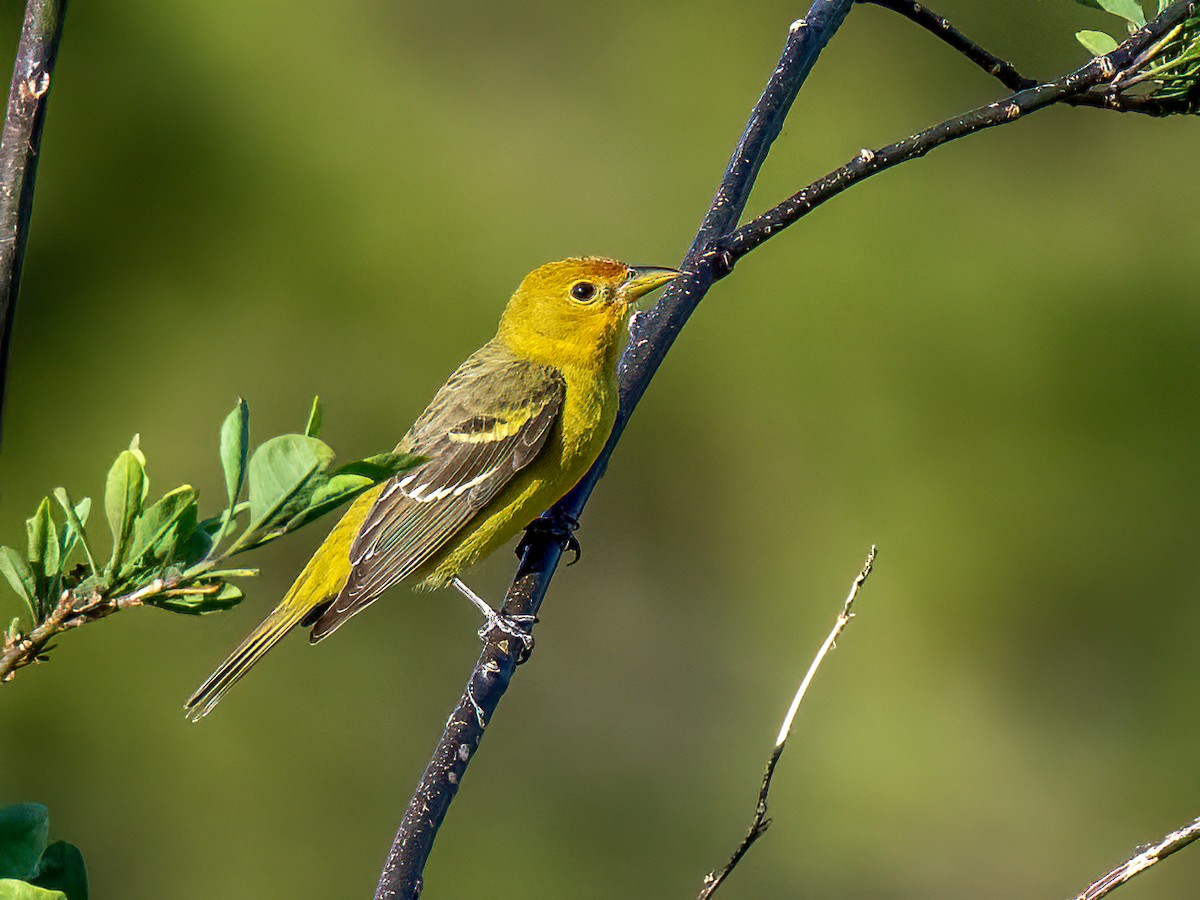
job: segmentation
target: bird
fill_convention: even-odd
[[[277,606],[186,701],[185,715],[195,722],[207,715],[235,683],[296,625],[311,626],[310,642],[321,641],[399,582],[406,581],[419,591],[453,586],[484,613],[489,622],[512,632],[514,626],[468,587],[459,573],[507,542],[568,492],[596,461],[611,432],[618,407],[617,363],[637,300],[683,274],[673,268],[630,265],[603,257],[574,257],[544,264],[527,275],[507,302],[494,337],[464,361],[439,390],[396,447],[397,452],[414,454],[424,461],[359,495],[326,537]]]

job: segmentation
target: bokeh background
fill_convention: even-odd
[[[779,719],[871,542],[881,551],[855,623],[817,681],[775,784],[772,830],[726,887],[730,897],[1059,898],[1200,810],[1194,701],[1200,621],[1196,460],[1199,384],[1197,120],[1161,121],[1063,108],[960,142],[852,190],[750,256],[705,300],[649,392],[584,518],[584,560],[555,579],[532,662],[521,670],[455,803],[428,869],[427,897],[688,897],[741,837]],[[121,2],[72,5],[50,109],[15,342],[0,474],[0,541],[23,541],[22,520],[56,484],[96,496],[112,457],[140,431],[155,493],[188,481],[218,503],[217,426],[238,395],[249,399],[256,439],[300,428],[314,392],[326,402],[325,438],[346,457],[388,449],[458,361],[489,336],[505,298],[526,271],[549,258],[591,252],[668,266],[680,259],[790,24],[807,3],[667,3]],[[54,832],[84,849],[97,898],[369,897],[401,811],[477,653],[475,614],[456,597],[395,592],[317,652],[300,637],[283,645],[200,727],[183,721],[181,701],[278,598],[325,528],[319,525],[259,556],[264,572],[238,610],[197,620],[146,609],[65,636],[51,662],[0,689],[2,799],[48,803]],[[751,207],[760,209],[855,154],[1000,94],[996,86],[902,20],[875,8],[858,8],[819,63],[763,173]],[[1072,32],[1113,23],[1067,0],[942,1],[938,10],[1032,74],[1057,75],[1084,61]],[[1190,849],[1125,890],[1129,899],[1195,896],[1200,851]],[[498,598],[514,566],[504,552],[472,576],[477,590]],[[5,46],[15,46],[20,4],[4,0]]]

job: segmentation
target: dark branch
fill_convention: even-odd
[[[968,38],[943,17],[913,0],[857,0],[857,2],[876,5],[902,15],[945,43],[998,80],[1011,91],[1020,91],[1034,86],[1037,82],[1020,74],[1012,64],[991,53]]]
[[[1116,868],[1107,873],[1088,886],[1075,900],[1099,900],[1153,865],[1187,846],[1200,838],[1200,816],[1186,826],[1169,834],[1154,844],[1147,847]]]
[[[902,15],[946,44],[999,81],[1005,87],[1013,93],[1035,87],[1039,83],[1022,75],[1013,65],[987,50],[967,37],[945,18],[913,0],[855,0],[860,3],[875,5]],[[1162,100],[1148,96],[1130,95],[1115,90],[1098,93],[1084,93],[1062,100],[1066,105],[1107,109],[1111,111],[1135,113],[1156,117],[1195,113],[1200,110],[1200,96]]]
[[[714,282],[729,272],[722,257],[710,251],[714,241],[729,232],[739,220],[757,174],[795,98],[820,53],[844,19],[854,0],[814,0],[806,18],[793,23],[779,63],[753,110],[710,207],[681,267],[686,274],[672,282],[654,309],[637,317],[620,369],[621,403],[614,431],[597,462],[577,487],[554,508],[550,515],[578,519],[635,408],[678,333]],[[387,858],[375,898],[416,898],[421,890],[423,870],[435,838],[467,766],[515,670],[521,648],[510,641],[489,639],[413,796]],[[551,536],[533,531],[529,538],[518,574],[507,595],[503,609],[508,615],[536,615],[561,557],[561,549]]]
[[[1052,105],[1069,101],[1096,86],[1108,82],[1131,65],[1138,55],[1195,12],[1197,1],[1174,3],[1156,19],[1134,33],[1112,53],[1092,60],[1080,69],[1056,80],[1040,84],[938,124],[902,141],[877,150],[864,150],[844,165],[816,181],[740,228],[721,244],[730,265],[828,200],[867,178],[905,162],[922,157],[943,144],[989,128],[1009,124],[1028,114]]]
[[[67,0],[29,0],[16,56],[7,112],[0,143],[0,431],[6,389],[12,328],[29,225],[43,127]]]

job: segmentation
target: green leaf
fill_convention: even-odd
[[[67,493],[63,487],[55,488],[54,494],[55,498],[63,509],[67,519],[67,528],[64,535],[64,549],[61,557],[65,559],[77,540],[83,547],[88,564],[93,574],[98,571],[87,537],[84,525],[90,511],[91,503],[90,498],[84,498],[77,506],[73,506]]]
[[[308,505],[289,520],[286,525],[286,531],[293,531],[331,511],[375,484],[371,478],[354,474],[333,475],[313,492]]]
[[[1093,57],[1105,56],[1117,48],[1118,42],[1111,36],[1103,32],[1084,30],[1076,33],[1076,38]]]
[[[69,555],[79,540],[79,533],[71,524],[69,519],[61,534],[60,543],[60,567],[65,566]],[[81,525],[85,524],[90,512],[91,502],[90,498],[85,497],[74,508],[74,519],[78,520]]]
[[[56,527],[50,515],[50,502],[48,498],[44,498],[34,516],[26,520],[27,540],[27,558],[37,586],[37,597],[48,599],[57,594],[58,578],[61,571],[60,545]],[[46,610],[39,610],[39,616],[45,614]]]
[[[244,598],[244,594],[240,588],[232,584],[224,583],[214,593],[188,593],[149,599],[149,604],[172,612],[195,615],[228,609],[236,605]]]
[[[147,495],[149,482],[145,472],[145,458],[137,447],[137,437],[129,449],[121,452],[109,472],[106,485],[105,502],[106,513],[113,537],[113,550],[107,571],[113,576],[120,571],[138,514]]]
[[[197,492],[189,485],[184,485],[168,493],[141,514],[135,522],[129,562],[135,566],[145,557],[151,560],[163,560],[173,556],[177,545],[188,538],[197,527]]]
[[[315,438],[319,437],[321,427],[323,418],[321,405],[319,396],[314,396],[307,424],[304,432],[305,436]]]
[[[69,900],[66,894],[56,890],[48,890],[19,880],[9,879],[0,879],[0,900]]]
[[[220,435],[220,453],[227,491],[227,498],[230,508],[236,503],[244,483],[248,456],[249,434],[249,411],[246,402],[239,398],[237,405],[228,415],[222,425]]]
[[[277,535],[289,520],[308,505],[314,492],[319,486],[334,457],[332,449],[318,439],[290,433],[271,439],[256,449],[249,463],[250,524],[238,544],[257,539],[257,543],[263,543]]]
[[[1098,0],[1101,7],[1107,11],[1124,19],[1129,23],[1131,30],[1135,30],[1146,24],[1146,20],[1142,6],[1138,0]]]
[[[425,461],[424,457],[401,453],[387,453],[352,462],[340,467],[315,490],[307,506],[287,522],[286,531],[293,531],[329,512],[379,483]]]
[[[1144,12],[1138,0],[1075,0],[1080,4],[1088,7],[1105,11],[1125,19],[1130,25],[1132,31],[1146,23]],[[1169,0],[1165,4],[1160,0],[1159,12],[1169,4]]]
[[[88,900],[88,884],[86,868],[82,854],[78,848],[66,841],[55,841],[48,846],[41,856],[37,873],[33,880],[35,885],[51,891],[59,891],[69,900]]]
[[[48,832],[48,811],[44,805],[37,803],[21,803],[0,808],[0,878],[29,879],[35,874],[39,860],[47,846]]]
[[[37,586],[35,577],[22,555],[10,547],[0,545],[0,571],[13,589],[26,603],[34,620],[40,620]]]
[[[383,481],[395,475],[415,467],[427,461],[428,458],[414,454],[390,452],[372,456],[345,464],[335,471],[335,475],[346,474],[363,475],[377,482]]]

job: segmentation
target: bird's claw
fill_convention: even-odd
[[[512,615],[501,612],[493,612],[478,632],[480,639],[486,642],[493,631],[497,631],[520,642],[521,648],[517,661],[518,665],[528,660],[534,645],[534,638],[529,628],[539,621],[538,616],[521,614]]]
[[[564,553],[571,552],[574,558],[567,565],[574,565],[581,557],[581,545],[574,533],[579,527],[579,521],[568,514],[557,513],[544,515],[534,520],[526,527],[525,534],[515,550],[518,557],[522,559],[530,544],[533,534],[543,535],[556,541]]]

